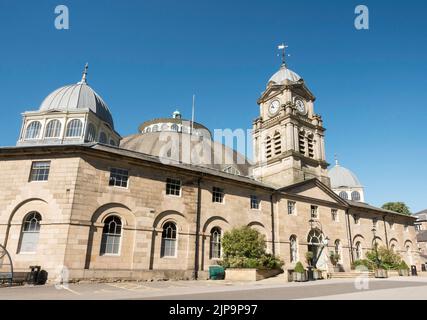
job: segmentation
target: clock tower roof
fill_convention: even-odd
[[[299,81],[303,79],[298,75],[298,74],[291,70],[287,68],[285,64],[282,64],[280,68],[270,79],[268,83],[270,84],[271,83],[277,85],[283,85],[288,83],[289,82],[294,83]]]

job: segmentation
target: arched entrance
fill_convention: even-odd
[[[307,239],[308,251],[313,253],[313,257],[311,261],[311,265],[316,268],[316,264],[321,254],[324,244],[324,236],[322,232],[318,229],[316,228],[317,229],[312,229],[309,233]]]

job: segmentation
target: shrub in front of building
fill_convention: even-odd
[[[257,231],[247,226],[236,228],[224,233],[222,240],[223,256],[223,260],[218,263],[225,268],[245,268],[268,269],[281,269],[284,263],[279,259],[271,254],[267,253],[266,250],[265,237]]]

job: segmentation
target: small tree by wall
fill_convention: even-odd
[[[405,266],[406,264],[402,259],[400,255],[385,247],[379,247],[376,252],[374,248],[366,253],[366,259],[358,260],[354,261],[354,267],[362,265],[366,267],[370,270],[374,270],[378,268],[388,270],[399,270]]]
[[[223,260],[219,263],[226,268],[254,268],[275,269],[279,269],[283,266],[283,262],[279,259],[270,254],[266,253],[266,248],[265,237],[257,231],[247,226],[236,228],[224,233],[222,240]]]

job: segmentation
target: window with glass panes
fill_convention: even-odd
[[[294,215],[296,212],[295,207],[296,209],[296,202],[292,201],[288,201],[288,214],[290,215]]]
[[[336,209],[331,209],[332,220],[336,222],[340,221],[339,220],[338,214],[338,210]]]
[[[175,223],[171,222],[164,223],[162,235],[161,254],[162,257],[174,257],[176,254],[177,229]]]
[[[102,236],[101,247],[101,255],[110,254],[119,254],[122,226],[121,219],[116,216],[110,216],[105,220],[104,225]]]
[[[318,207],[313,205],[311,207],[311,218],[316,219],[318,218]]]
[[[177,179],[168,178],[166,184],[166,194],[169,195],[180,196],[181,190],[181,181]]]
[[[259,209],[259,200],[257,196],[253,195],[251,195],[250,199],[251,209]]]
[[[109,184],[111,186],[125,187],[126,188],[128,184],[128,178],[129,178],[128,174],[128,170],[116,168],[112,168],[110,171],[110,175]]]
[[[211,259],[217,259],[221,258],[221,229],[218,227],[214,227],[211,231]]]
[[[214,187],[213,188],[212,197],[212,201],[217,203],[221,203],[223,202],[224,194],[224,190],[222,188]]]
[[[22,228],[21,235],[19,250],[20,253],[32,253],[36,252],[39,238],[40,230],[40,223],[42,219],[40,214],[36,211],[28,213],[23,222]]]
[[[47,181],[48,179],[50,168],[50,161],[38,161],[32,163],[32,164],[29,181]]]

